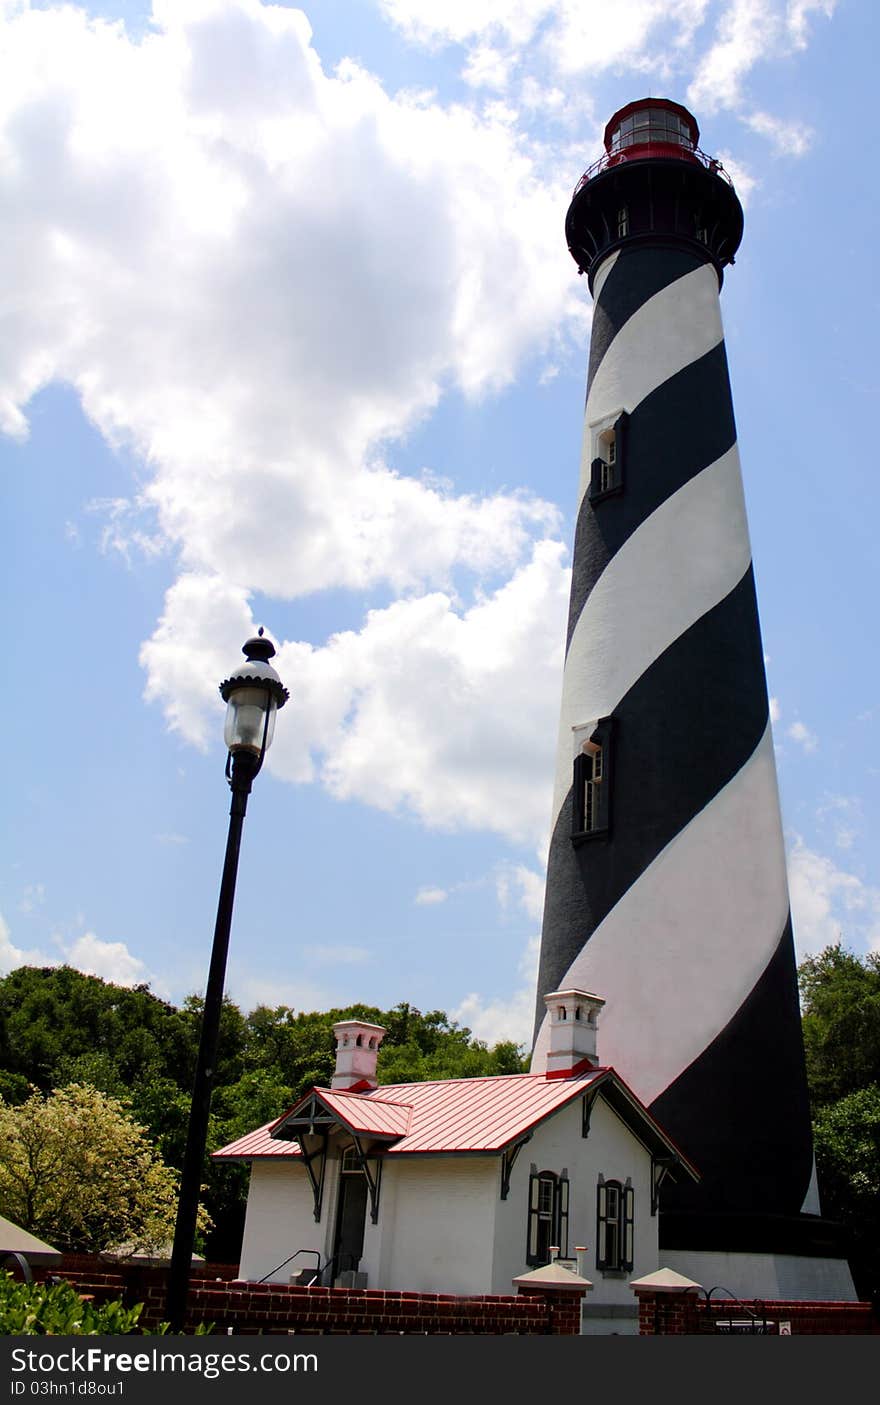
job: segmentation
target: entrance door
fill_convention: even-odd
[[[335,1271],[337,1275],[347,1270],[356,1270],[362,1255],[368,1190],[365,1176],[356,1161],[353,1150],[349,1149],[343,1155],[340,1179],[340,1187],[337,1211],[334,1253],[336,1265]]]

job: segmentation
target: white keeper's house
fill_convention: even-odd
[[[377,1086],[377,1060],[384,1029],[356,1019],[335,1024],[336,1070],[329,1089],[313,1088],[281,1117],[214,1153],[214,1160],[252,1163],[240,1269],[241,1279],[284,1282],[312,1280],[373,1288],[460,1294],[510,1293],[515,1279],[558,1258],[593,1284],[584,1308],[584,1332],[636,1334],[638,1321],[630,1281],[658,1270],[658,1200],[664,1178],[699,1180],[698,1172],[614,1069],[598,1064],[596,1021],[604,1000],[587,992],[569,989],[545,996],[551,1032],[544,1071],[525,1074]]]

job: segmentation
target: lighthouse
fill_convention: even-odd
[[[762,646],[719,298],[725,269],[733,264],[743,231],[742,207],[723,167],[701,151],[695,117],[676,102],[652,98],[626,105],[607,123],[604,153],[577,184],[566,220],[567,245],[592,293],[594,307],[537,1002],[534,1066],[543,1067],[550,1035],[543,996],[572,987],[604,997],[602,1057],[626,1079],[702,1173],[700,1185],[675,1183],[658,1164],[661,1261],[709,1287],[720,1284],[739,1296],[853,1298],[853,1284],[833,1226],[822,1220],[815,1182],[789,898]]]

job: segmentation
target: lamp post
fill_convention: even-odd
[[[183,1331],[192,1259],[219,1032],[229,940],[242,829],[251,786],[272,740],[276,713],[290,696],[270,662],[276,651],[260,627],[258,636],[248,640],[242,650],[248,661],[219,686],[227,708],[224,737],[228,750],[226,774],[232,793],[228,834],[203,1013],[167,1292],[166,1315],[173,1333]]]

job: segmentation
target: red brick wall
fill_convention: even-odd
[[[215,1266],[209,1266],[205,1277],[195,1275],[191,1281],[187,1319],[188,1330],[201,1322],[212,1323],[217,1333],[256,1334],[409,1334],[452,1335],[475,1334],[578,1335],[580,1325],[581,1292],[524,1293],[517,1296],[464,1296],[350,1289],[308,1288],[290,1285],[216,1281],[220,1275],[207,1276]],[[122,1267],[109,1271],[83,1269],[53,1270],[68,1279],[81,1293],[90,1293],[98,1302],[121,1297],[128,1303],[143,1302],[142,1324],[150,1328],[165,1316],[165,1270]]]
[[[720,1301],[707,1304],[704,1298],[694,1293],[682,1294],[639,1292],[639,1335],[693,1335],[714,1333],[714,1319],[747,1319],[751,1314],[772,1324],[788,1322],[792,1335],[880,1335],[880,1317],[869,1302],[746,1301],[739,1303]]]

